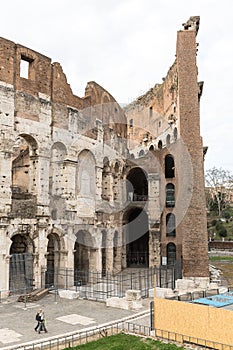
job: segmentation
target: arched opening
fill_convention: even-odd
[[[168,134],[166,138],[166,144],[169,145],[170,143],[170,134]]]
[[[149,151],[153,151],[154,150],[154,146],[152,145],[150,145],[149,150]]]
[[[60,264],[60,243],[58,235],[54,233],[52,233],[48,235],[47,254],[47,266],[45,280],[45,284],[46,288],[48,288],[52,286],[54,286],[58,287],[58,283],[57,278],[59,270]]]
[[[165,178],[174,178],[174,173],[175,167],[174,160],[173,156],[169,154],[170,155],[166,155],[165,160]]]
[[[88,282],[90,266],[91,264],[91,256],[94,249],[94,247],[93,240],[91,235],[88,231],[82,230],[81,230],[76,233],[76,239],[74,249],[74,285],[80,285],[85,284]]]
[[[27,235],[23,234],[16,234],[11,238],[12,242],[10,249],[10,253],[9,276],[9,288],[12,293],[21,293],[25,292],[25,288],[28,292],[33,289],[33,244]]]
[[[172,183],[168,183],[166,186],[166,190],[165,188],[166,194],[166,207],[174,207],[175,205],[175,187]]]
[[[147,201],[148,197],[148,184],[147,177],[145,173],[141,168],[137,167],[130,170],[127,176],[126,186],[127,198],[130,201]]]
[[[36,212],[36,198],[38,182],[37,173],[38,161],[38,157],[37,153],[38,149],[37,143],[35,139],[29,135],[21,134],[17,139],[13,147],[12,166],[12,212],[15,217],[31,218],[35,216]]]
[[[174,214],[172,213],[170,213],[166,215],[166,236],[175,237],[176,235],[176,218]]]
[[[147,214],[143,210],[139,208],[135,208],[126,212],[123,219],[124,223],[124,228],[123,226],[124,231],[126,248],[126,253],[127,267],[149,267],[149,239],[148,218]]]
[[[158,145],[158,149],[161,150],[163,145],[161,140],[159,140]]]
[[[94,198],[96,193],[95,190],[96,179],[95,168],[95,161],[94,157],[91,152],[87,150],[83,150],[79,155],[78,159],[77,176],[77,194],[82,197],[90,197]]]
[[[144,150],[140,150],[139,155],[139,157],[143,157],[145,153]]]
[[[167,246],[167,265],[174,265],[176,261],[176,245],[173,243],[168,243]]]

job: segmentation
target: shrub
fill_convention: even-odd
[[[218,232],[221,237],[227,237],[227,231],[224,227],[220,229],[219,232]]]
[[[218,231],[218,232],[224,228],[223,224],[219,221],[218,221],[215,226],[217,231]]]
[[[216,225],[217,221],[218,220],[214,219],[211,221],[211,225],[214,226]]]
[[[232,214],[228,211],[224,211],[222,214],[222,216],[226,219],[230,219],[231,215]]]

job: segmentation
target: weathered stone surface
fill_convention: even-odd
[[[19,289],[24,287],[21,277],[26,270],[28,287],[40,288],[47,284],[63,288],[73,286],[77,283],[87,284],[90,277],[87,272],[94,271],[100,273],[105,282],[108,278],[108,273],[117,273],[127,267],[153,267],[161,264],[168,265],[182,262],[183,276],[194,278],[209,278],[203,166],[203,148],[200,133],[200,118],[199,113],[200,85],[197,80],[196,53],[196,34],[199,24],[196,17],[185,24],[185,29],[178,32],[176,60],[169,70],[162,83],[158,84],[123,110],[110,93],[93,81],[87,83],[84,97],[74,95],[60,64],[33,50],[0,37],[0,143],[1,147],[0,158],[0,263],[2,267],[0,274],[0,290]],[[13,261],[17,254],[31,256],[30,265],[15,278]],[[121,301],[128,307],[137,307],[139,301],[131,296],[129,301]],[[171,154],[175,163],[170,166],[170,175],[166,176],[167,158]],[[21,70],[21,63],[28,63],[28,71],[25,77]],[[73,269],[86,272],[80,275],[74,274]]]

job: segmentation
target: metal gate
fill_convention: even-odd
[[[29,253],[23,253],[19,254],[12,254],[10,258],[9,284],[9,289],[11,293],[21,293],[25,291],[29,291],[33,289],[33,254]]]

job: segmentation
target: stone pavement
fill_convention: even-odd
[[[80,299],[67,299],[61,298],[52,294],[49,294],[36,303],[31,303],[17,302],[17,298],[11,297],[0,303],[0,349],[6,349],[15,345],[19,346],[20,344],[41,339],[44,340],[57,335],[63,335],[72,332],[113,321],[132,316],[132,317],[139,316],[136,322],[139,324],[150,325],[150,316],[149,311],[151,299],[144,299],[142,308],[138,310],[126,310],[108,307],[103,303]],[[37,323],[35,319],[36,311],[41,308],[45,311],[46,325],[48,332],[39,334],[33,330]]]

